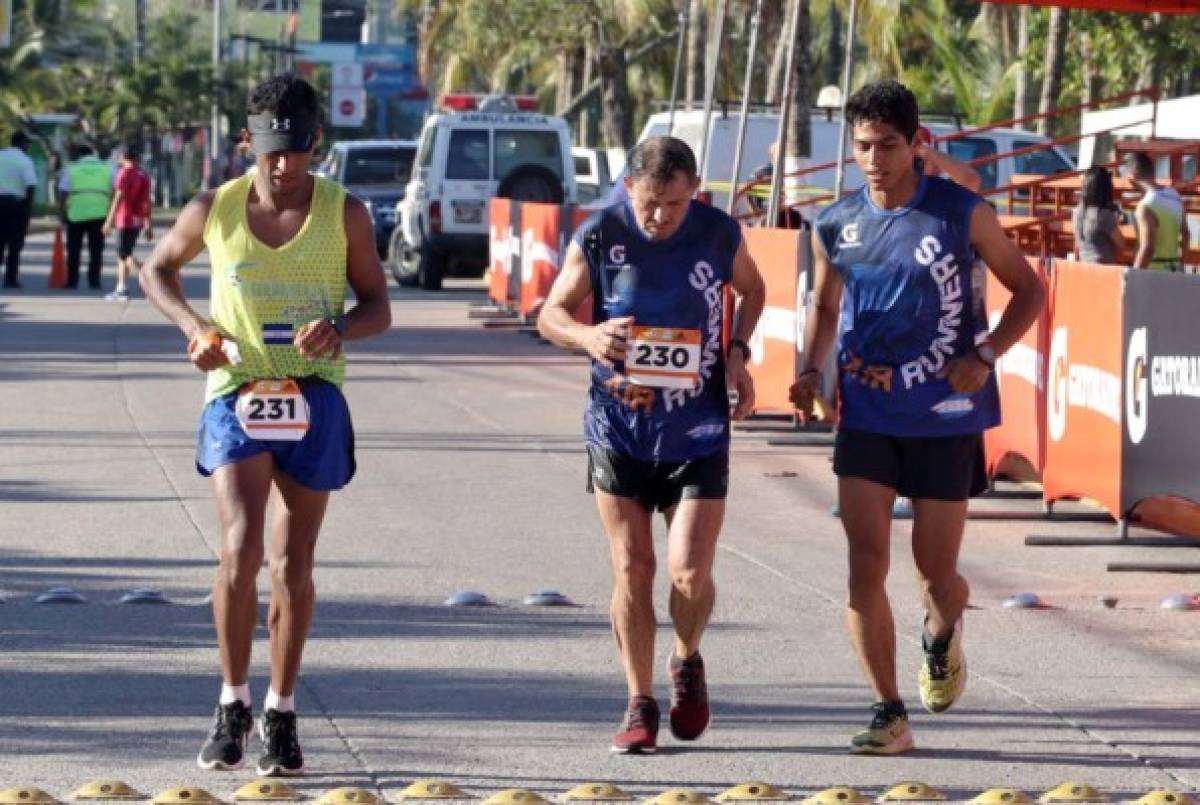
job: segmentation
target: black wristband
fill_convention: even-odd
[[[329,317],[327,320],[337,333],[340,338],[344,338],[346,327],[346,316],[344,315]]]
[[[731,339],[729,345],[730,349],[737,347],[742,351],[744,362],[750,362],[752,353],[750,346],[744,340],[738,339]]]
[[[810,368],[802,371],[796,378],[799,379],[804,377],[810,374],[814,374],[821,375],[822,373],[820,369],[816,368]]]

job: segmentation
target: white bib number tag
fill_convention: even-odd
[[[665,388],[693,388],[698,384],[701,355],[701,336],[699,330],[635,326],[626,359],[626,372],[631,382],[641,385]]]
[[[293,379],[280,380],[260,380],[248,385],[240,392],[236,405],[236,415],[245,433],[253,439],[266,440],[299,441],[306,435],[310,424],[310,413],[308,405],[298,385]]]

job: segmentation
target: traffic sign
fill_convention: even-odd
[[[331,122],[333,126],[357,127],[362,125],[365,117],[365,93],[363,89],[345,89],[335,88],[332,93],[331,110]]]

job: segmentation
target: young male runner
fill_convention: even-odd
[[[930,712],[944,712],[959,698],[966,681],[961,615],[968,601],[968,586],[956,568],[969,498],[986,488],[981,432],[999,423],[999,400],[992,371],[996,362],[1034,322],[1044,302],[1044,289],[1025,259],[1003,232],[991,207],[970,191],[950,181],[916,172],[913,159],[918,112],[915,96],[899,82],[885,81],[865,86],[848,99],[846,116],[853,129],[853,152],[868,184],[822,212],[813,235],[816,307],[806,326],[803,370],[791,393],[794,404],[808,411],[821,381],[819,369],[837,338],[841,418],[834,451],[841,515],[849,547],[847,626],[876,701],[870,727],[852,737],[852,752],[892,754],[907,751],[914,745],[895,675],[895,628],[886,591],[893,501],[899,493],[913,500],[912,548],[926,608],[919,684],[922,702]],[[989,333],[983,302],[985,271],[975,269],[977,255],[1013,295],[996,328]]]
[[[150,178],[140,165],[140,143],[131,140],[126,146],[121,158],[121,167],[114,182],[114,191],[109,210],[102,231],[105,239],[114,226],[118,232],[118,259],[117,280],[114,290],[104,297],[110,301],[125,301],[129,298],[127,282],[130,277],[137,278],[140,269],[139,262],[133,255],[138,237],[144,232],[148,241],[153,239]]]
[[[272,592],[269,614],[271,677],[259,730],[264,746],[257,768],[261,775],[301,773],[304,763],[297,735],[294,694],[315,597],[312,576],[315,546],[330,492],[345,485],[354,474],[353,433],[348,407],[340,389],[346,369],[342,343],[380,333],[391,325],[387,286],[374,245],[372,220],[362,204],[333,183],[307,173],[322,121],[315,89],[297,77],[281,74],[255,87],[248,100],[248,124],[257,169],[191,201],[141,272],[147,297],[189,338],[189,357],[196,368],[207,373],[207,386],[197,441],[197,469],[212,479],[221,528],[221,556],[212,599],[223,681],[213,727],[197,759],[205,769],[238,769],[242,764],[252,717],[248,673],[257,608],[256,579],[263,557],[266,506],[270,496],[274,513],[269,561]],[[184,299],[179,270],[207,247],[212,263],[210,318],[198,314]],[[343,314],[346,283],[356,292],[357,304]]]
[[[710,714],[700,640],[716,599],[712,571],[727,495],[731,415],[728,389],[737,389],[736,419],[752,410],[755,391],[745,365],[751,353],[747,344],[765,302],[765,288],[735,221],[724,213],[692,199],[699,184],[694,156],[683,140],[659,136],[640,143],[631,154],[626,185],[630,198],[593,215],[577,232],[539,320],[539,332],[558,346],[586,350],[592,358],[591,384],[584,420],[589,463],[588,489],[593,492],[610,547],[614,578],[612,621],[630,695],[624,722],[611,744],[614,752],[638,754],[656,751],[660,715],[652,684],[656,622],[652,597],[656,563],[652,537],[652,514],[661,510],[668,525],[668,568],[672,581],[670,610],[676,636],[668,667],[672,682],[670,728],[677,740],[697,740],[708,726]],[[726,285],[741,297],[727,354],[721,341]],[[595,326],[581,325],[571,314],[593,293]]]

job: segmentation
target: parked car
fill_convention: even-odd
[[[578,199],[580,205],[588,206],[604,198],[609,192],[616,177],[624,170],[624,151],[618,148],[603,149],[586,147],[574,147],[572,151],[574,162]]]
[[[549,203],[575,203],[576,187],[569,126],[563,118],[535,113],[535,98],[499,96],[449,95],[442,99],[443,110],[426,118],[412,178],[397,209],[399,220],[388,250],[388,264],[398,284],[439,290],[444,276],[453,271],[481,276],[488,262],[489,202],[494,197]]]
[[[396,206],[403,197],[406,185],[410,178],[418,142],[410,140],[357,140],[336,142],[317,172],[340,184],[364,202],[372,216],[374,223],[376,245],[381,257],[385,257],[392,233],[396,226]]]

